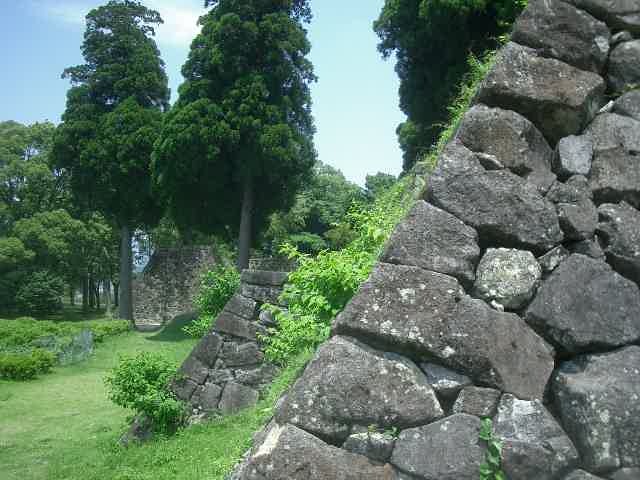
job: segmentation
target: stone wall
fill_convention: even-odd
[[[261,312],[261,306],[265,303],[277,304],[288,274],[284,272],[246,270],[242,273],[240,288],[227,304],[215,321],[211,331],[200,341],[181,367],[180,372],[183,378],[172,387],[178,398],[188,403],[192,409],[192,420],[217,414],[229,414],[253,405],[258,401],[260,391],[272,381],[279,370],[276,366],[264,360],[264,356],[258,341],[258,334],[266,334],[269,327],[275,326],[272,316],[267,312]]]
[[[159,249],[154,252],[141,276],[134,280],[132,288],[133,292],[134,317],[136,327],[143,330],[151,330],[160,328],[167,322],[177,316],[194,312],[195,308],[193,302],[198,290],[202,273],[214,266],[218,261],[211,247],[197,246],[175,248]]]
[[[280,404],[270,425],[256,437],[255,446],[232,476],[234,480],[334,479],[477,480],[487,447],[478,437],[482,418],[492,417],[496,436],[504,442],[503,467],[509,480],[640,480],[640,173],[640,92],[621,93],[640,81],[640,0],[532,0],[516,24],[511,42],[503,48],[453,140],[442,154],[423,198],[397,228],[375,270],[333,324],[332,338],[324,344]]]

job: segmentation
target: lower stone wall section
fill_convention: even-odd
[[[259,340],[259,334],[268,334],[268,329],[275,326],[272,316],[266,311],[261,311],[261,307],[266,301],[276,305],[288,274],[284,272],[245,270],[241,276],[241,284],[239,290],[229,301],[217,318],[211,330],[197,345],[180,368],[181,379],[173,384],[173,390],[177,397],[191,405],[193,419],[219,414],[230,414],[257,403],[261,391],[270,384],[280,370],[274,365],[265,361]]]
[[[177,316],[195,312],[195,307],[193,302],[199,288],[201,275],[219,262],[211,247],[197,246],[162,249],[158,249],[151,257],[148,264],[140,277],[134,280],[132,288],[133,296],[134,316],[136,328],[143,330],[152,330],[161,328],[164,324]]]
[[[640,2],[633,0],[533,0],[515,25],[512,41],[503,48],[453,139],[440,157],[423,199],[397,228],[373,273],[334,321],[332,335],[279,404],[273,419],[232,476],[233,480],[335,479],[478,480],[488,446],[479,438],[482,418],[492,418],[495,437],[503,442],[502,466],[509,480],[640,480],[640,128],[638,88],[640,81]]]

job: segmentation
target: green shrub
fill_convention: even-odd
[[[189,324],[183,327],[183,331],[189,335],[197,338],[201,338],[209,331],[215,319],[238,288],[240,283],[240,276],[236,269],[232,267],[222,265],[205,273],[202,277],[199,292],[195,302],[198,309],[198,318]]]
[[[4,353],[0,352],[0,378],[15,380],[27,380],[35,378],[38,374],[50,372],[55,363],[55,354],[42,349],[34,349],[29,352],[23,353]]]
[[[290,245],[282,246],[282,252],[299,263],[299,268],[290,274],[281,299],[288,304],[287,310],[271,305],[264,306],[274,314],[278,328],[270,330],[268,335],[260,337],[265,345],[265,353],[269,360],[283,364],[299,352],[316,347],[329,336],[331,321],[343,308],[369,274],[393,228],[411,206],[416,196],[413,177],[408,176],[383,195],[371,206],[366,207],[355,205],[345,219],[356,238],[345,248],[338,251],[322,251],[315,257],[302,253]]]
[[[16,297],[16,304],[19,309],[29,314],[40,315],[47,315],[61,310],[65,284],[62,279],[46,271],[42,271],[31,274],[19,288]]]
[[[109,397],[115,404],[133,411],[150,419],[156,431],[166,433],[174,430],[184,421],[185,405],[175,398],[169,388],[170,382],[176,378],[177,367],[158,353],[143,352],[134,357],[122,357],[119,363],[105,380]]]
[[[81,331],[87,329],[92,331],[96,343],[102,342],[106,337],[123,333],[130,330],[130,324],[125,320],[115,320],[107,321],[99,320],[79,322],[59,322],[39,320],[29,317],[23,317],[11,320],[0,320],[0,351],[5,350],[28,349],[32,342],[40,338],[49,336],[64,337],[76,336]]]

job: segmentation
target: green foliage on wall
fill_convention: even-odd
[[[203,337],[210,329],[218,315],[239,287],[240,283],[240,275],[236,269],[230,266],[220,265],[214,269],[207,272],[202,276],[199,291],[195,301],[198,311],[198,317],[192,322],[184,327],[183,330],[187,334],[197,338]]]
[[[344,249],[333,251],[324,250],[316,256],[302,253],[290,245],[283,246],[283,253],[298,262],[299,268],[290,274],[281,299],[288,304],[287,310],[270,304],[265,307],[275,315],[277,327],[262,338],[266,347],[265,352],[268,359],[283,364],[301,351],[314,348],[328,338],[331,321],[344,307],[354,294],[362,282],[367,278],[387,239],[396,225],[412,205],[421,188],[416,177],[409,174],[395,186],[380,196],[372,206],[356,205],[347,215],[346,222],[356,237]]]

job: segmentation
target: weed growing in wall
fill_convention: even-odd
[[[344,249],[337,251],[322,251],[316,257],[302,253],[290,245],[283,245],[281,252],[298,262],[299,268],[290,274],[281,299],[288,304],[288,310],[271,305],[264,306],[274,314],[278,327],[262,337],[267,358],[282,365],[299,352],[316,347],[328,338],[332,319],[342,310],[361,284],[367,278],[385,243],[395,226],[404,216],[412,205],[420,188],[416,187],[416,176],[409,175],[375,201],[373,206],[353,206],[345,220],[355,234],[355,239]]]
[[[449,120],[447,125],[442,125],[443,130],[437,142],[431,152],[425,155],[423,162],[430,164],[435,164],[439,156],[449,142],[454,136],[465,113],[467,112],[471,105],[479,86],[491,69],[494,63],[497,51],[489,51],[479,58],[472,54],[469,55],[467,59],[469,70],[464,77],[454,101],[448,106]],[[504,43],[508,42],[508,37],[505,37],[500,40]]]
[[[207,272],[202,276],[199,293],[195,300],[198,310],[198,318],[183,328],[185,333],[196,338],[201,338],[209,331],[216,318],[221,311],[240,285],[240,275],[234,267],[225,265],[221,265]]]
[[[485,457],[485,461],[481,464],[480,471],[480,480],[506,480],[507,478],[501,467],[502,459],[502,442],[494,436],[492,419],[486,418],[482,420],[481,429],[478,437],[487,444],[487,449]]]

